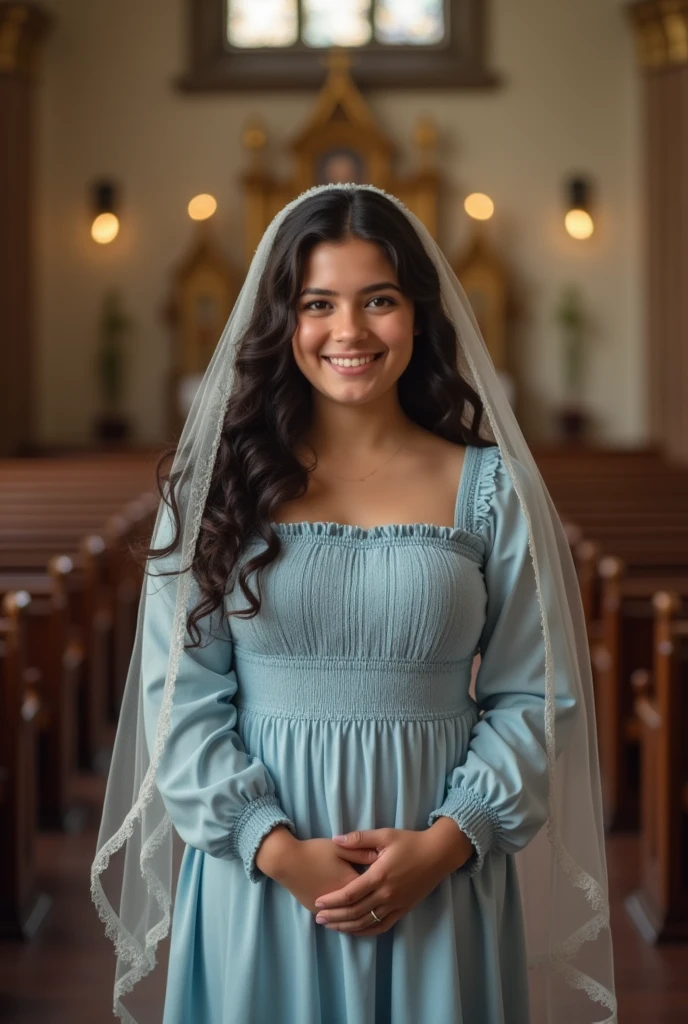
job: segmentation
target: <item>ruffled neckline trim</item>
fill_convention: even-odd
[[[412,538],[427,538],[464,541],[468,539],[478,540],[467,533],[464,528],[424,523],[416,523],[404,524],[394,523],[379,525],[367,528],[358,525],[344,524],[332,521],[313,521],[279,522],[272,521],[271,524],[278,534],[289,536],[341,537],[364,540]]]

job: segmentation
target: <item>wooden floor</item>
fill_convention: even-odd
[[[80,796],[87,813],[88,828],[78,834],[65,836],[42,834],[39,843],[39,869],[43,889],[54,898],[53,908],[41,931],[31,943],[0,942],[0,1021],[4,1024],[101,1024],[114,1019],[109,1006],[114,962],[110,944],[89,898],[89,870],[94,851],[103,789],[103,780],[84,777],[80,782]],[[632,889],[637,873],[638,844],[635,836],[615,836],[607,842],[620,1024],[686,1024],[688,1020],[688,944],[655,948],[645,945],[623,908],[623,896]]]

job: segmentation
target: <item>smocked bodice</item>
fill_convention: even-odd
[[[456,660],[473,654],[485,614],[479,541],[463,530],[445,527],[387,526],[368,531],[339,524],[276,523],[285,547],[278,558],[261,572],[261,613],[252,619],[230,618],[234,647],[272,656],[299,656],[341,658],[347,661],[385,659],[418,662]],[[229,599],[229,607],[245,607],[245,600],[238,587]]]
[[[265,701],[266,710],[287,701],[297,712],[303,701],[303,713],[316,714],[318,689],[326,690],[329,711],[349,714],[368,701],[370,714],[383,713],[385,700],[391,697],[396,708],[433,714],[456,707],[457,681],[467,682],[485,617],[487,596],[482,571],[486,542],[483,526],[498,449],[468,448],[457,498],[454,527],[425,524],[388,524],[369,528],[331,522],[273,523],[283,545],[278,557],[261,571],[261,612],[248,620],[232,615],[230,623],[240,687],[239,701]],[[237,586],[227,597],[227,609],[247,607],[243,595]],[[331,675],[339,669],[347,694],[338,696]],[[396,680],[394,695],[389,692],[388,674]],[[436,679],[446,675],[446,696]],[[374,698],[376,673],[379,677],[379,698]],[[424,694],[423,678],[434,695]]]

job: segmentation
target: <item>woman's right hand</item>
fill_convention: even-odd
[[[258,867],[289,891],[305,907],[315,915],[318,911],[314,901],[324,893],[337,890],[360,875],[352,862],[341,857],[335,844],[330,839],[322,838],[299,840],[288,832],[288,838],[282,836],[283,845],[263,848],[268,836],[258,851],[264,858]],[[370,865],[377,857],[377,851],[369,849],[361,849],[360,864]]]

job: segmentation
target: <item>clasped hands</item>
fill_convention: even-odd
[[[421,831],[389,828],[355,831],[330,839],[297,840],[286,827],[277,827],[260,846],[258,867],[285,887],[308,909],[317,914],[316,921],[329,929],[359,935],[374,936],[386,932],[414,906],[428,896],[445,876],[468,861],[474,851],[471,841],[451,818],[440,815],[431,827]],[[362,874],[355,870],[355,864],[368,866]],[[372,918],[371,909],[382,920],[379,924]]]

